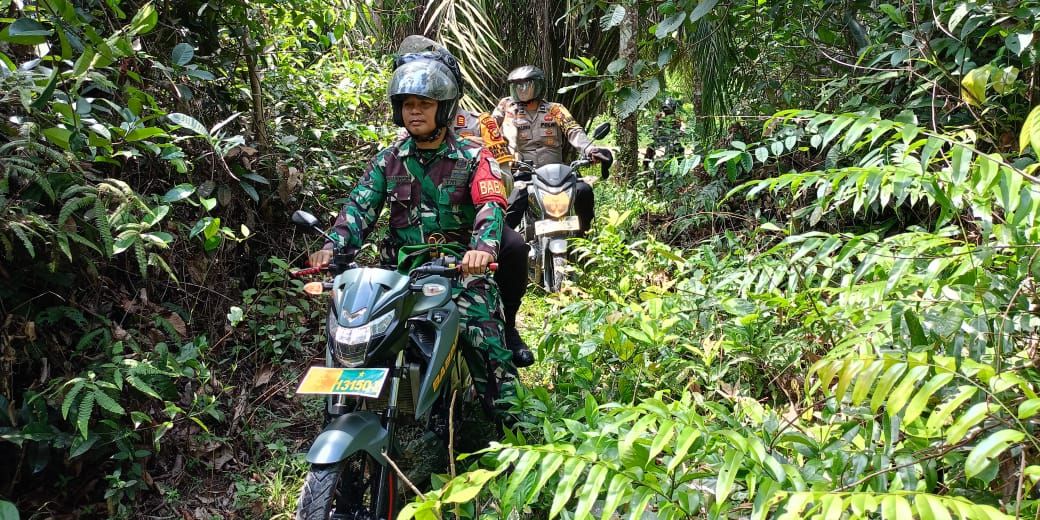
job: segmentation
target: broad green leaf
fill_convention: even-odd
[[[1033,417],[1040,409],[1040,398],[1033,398],[1022,402],[1019,406],[1017,417],[1020,419],[1027,419]]]
[[[689,450],[692,446],[696,439],[700,437],[700,432],[695,426],[685,426],[681,431],[677,439],[677,445],[672,459],[667,466],[667,472],[672,473],[678,465],[683,462]]]
[[[171,60],[175,65],[182,66],[186,65],[191,61],[194,56],[194,49],[192,45],[183,42],[176,45],[171,52]]]
[[[542,459],[537,473],[539,476],[539,480],[531,490],[526,498],[526,502],[531,502],[535,496],[539,494],[546,484],[551,478],[555,477],[557,472],[564,462],[564,456],[556,452],[545,455]]]
[[[881,506],[882,510],[882,519],[887,520],[904,520],[913,518],[912,510],[909,503],[902,496],[896,495],[888,495],[883,498]]]
[[[609,520],[620,505],[626,501],[631,490],[630,485],[631,479],[620,473],[616,473],[612,478],[607,490],[601,516],[601,520]]]
[[[791,494],[784,506],[784,514],[779,516],[778,520],[800,520],[803,518],[802,513],[803,510],[813,498],[813,494],[809,492],[797,492]]]
[[[879,408],[886,400],[892,387],[893,387],[906,369],[906,364],[901,362],[893,365],[886,370],[881,377],[875,390],[870,402],[871,410],[876,413]]]
[[[606,31],[620,25],[623,20],[626,13],[625,7],[619,4],[612,4],[605,9],[605,14],[600,19],[601,30]]]
[[[52,31],[37,21],[29,18],[20,18],[15,20],[0,33],[0,41],[5,41],[16,44],[25,45],[33,45],[44,43]]]
[[[541,454],[535,451],[526,451],[516,464],[509,478],[509,482],[504,495],[511,503],[516,492],[538,462]],[[228,317],[234,327],[237,323],[229,312]],[[235,306],[231,310],[238,309],[238,322],[240,322],[242,311]]]
[[[1009,34],[1005,39],[1005,46],[1016,55],[1021,56],[1022,52],[1030,47],[1030,45],[1033,39],[1033,32],[1020,32]]]
[[[954,378],[954,374],[946,372],[938,374],[934,376],[916,393],[904,412],[903,422],[908,424],[920,416],[927,405],[930,398]]]
[[[965,436],[969,429],[973,427],[985,419],[987,415],[993,411],[995,405],[985,402],[980,402],[969,408],[963,415],[959,416],[951,427],[947,431],[947,444],[956,444]]]
[[[867,369],[860,373],[857,378],[852,393],[851,402],[854,406],[858,406],[866,398],[878,375],[884,368],[885,362],[882,360],[874,360]]]
[[[586,466],[585,462],[579,458],[575,457],[568,460],[565,464],[558,483],[549,512],[549,519],[556,518],[566,505],[574,492],[576,483],[583,473]]]
[[[997,456],[1005,450],[1011,445],[1022,441],[1025,437],[1024,433],[1016,430],[1006,429],[990,435],[972,449],[964,463],[965,472],[966,476],[970,478],[980,473],[988,464],[991,459]]]
[[[951,171],[952,181],[956,184],[964,183],[969,177],[969,170],[973,157],[973,152],[963,146],[956,146],[951,153],[952,158],[951,165]]]
[[[468,472],[451,481],[446,490],[442,501],[448,503],[465,503],[470,501],[477,496],[487,482],[499,472],[483,469]]]
[[[606,467],[600,464],[594,464],[589,471],[585,482],[578,494],[579,499],[574,511],[574,518],[584,518],[588,517],[594,503],[599,496],[609,471]]]
[[[200,136],[208,137],[209,133],[205,126],[192,117],[181,113],[172,113],[167,115],[168,119],[175,124],[191,131]]]
[[[13,503],[5,500],[0,500],[0,520],[19,520],[20,518],[18,509]]]
[[[1020,71],[1017,67],[1012,66],[1008,66],[1001,69],[995,69],[991,78],[991,85],[996,92],[1002,95],[1012,92],[1015,80],[1016,80]]]
[[[70,146],[69,142],[72,132],[68,129],[57,127],[52,127],[44,130],[43,134],[46,139],[52,143],[61,147],[64,149],[69,150]]]
[[[661,50],[658,56],[657,63],[658,67],[663,69],[667,64],[671,62],[674,52],[674,47],[668,46]]]
[[[149,2],[141,6],[129,24],[128,33],[132,36],[148,33],[157,25],[158,19],[158,15],[153,5]]]
[[[888,414],[891,417],[902,411],[903,407],[910,399],[916,387],[928,373],[931,367],[925,366],[917,366],[912,368],[906,376],[902,380],[897,387],[892,390],[886,405]]]
[[[931,495],[923,494],[917,494],[915,498],[915,507],[921,520],[952,520],[948,512],[942,502]]]
[[[93,447],[100,438],[97,434],[91,434],[85,440],[81,437],[76,437],[72,442],[72,446],[70,450],[69,457],[71,459],[75,458],[89,451],[91,447]],[[6,518],[0,513],[0,520],[4,520]]]
[[[694,23],[707,14],[713,9],[718,2],[718,0],[701,0],[690,14],[689,17],[690,22]]]
[[[685,11],[681,11],[669,16],[657,24],[655,35],[657,39],[663,39],[669,35],[681,26],[687,16]]]
[[[663,419],[657,429],[657,434],[653,440],[647,458],[652,459],[662,452],[665,447],[670,444],[676,432],[675,422],[671,420]]]
[[[835,388],[834,396],[839,402],[843,400],[848,387],[851,382],[860,372],[865,362],[859,359],[847,361],[838,378],[838,382]]]
[[[977,388],[969,385],[964,385],[959,388],[959,393],[955,396],[942,404],[931,413],[926,424],[926,428],[933,431],[938,429],[945,424],[946,420],[950,417],[955,410],[975,395]]]
[[[155,127],[141,127],[130,131],[126,136],[125,141],[132,142],[139,141],[161,135],[168,135],[168,133],[163,129]]]
[[[969,13],[971,8],[968,2],[963,1],[958,3],[956,8],[954,10],[949,19],[948,26],[949,31],[953,32],[959,24]]]
[[[1019,142],[1020,148],[1020,152],[1024,153],[1026,146],[1031,145],[1035,154],[1040,154],[1040,104],[1032,109],[1022,126]]]
[[[970,105],[980,106],[986,102],[986,91],[992,69],[990,65],[985,65],[976,68],[968,72],[961,80],[962,92],[962,98]]]
[[[718,481],[716,481],[715,494],[716,502],[720,503],[725,501],[728,497],[732,489],[737,473],[744,459],[744,454],[741,450],[735,449],[731,449],[726,452],[723,465],[719,473]]]
[[[822,520],[841,520],[843,514],[845,509],[843,497],[835,494],[826,494],[820,499],[819,512],[818,518]]]
[[[39,96],[32,102],[31,107],[36,110],[42,110],[51,99],[58,82],[59,76],[59,67],[54,67],[51,77],[46,86]]]
[[[169,190],[163,197],[163,202],[174,202],[185,199],[195,192],[195,186],[189,183],[182,183]],[[196,233],[194,230],[192,236]]]

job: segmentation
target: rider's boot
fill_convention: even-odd
[[[518,368],[522,368],[530,366],[534,363],[534,355],[523,340],[515,326],[506,325],[505,330],[505,339],[507,347],[512,351],[513,357],[513,364]]]
[[[534,363],[534,355],[523,340],[516,327],[516,317],[519,307],[518,305],[503,305],[505,344],[512,353],[512,358],[514,366],[518,368],[522,368],[530,366]]]

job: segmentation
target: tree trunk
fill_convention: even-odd
[[[252,121],[254,138],[261,149],[267,149],[269,140],[266,129],[266,119],[264,114],[263,97],[256,57],[253,50],[260,46],[254,46],[249,33],[249,29],[245,28],[243,33],[242,44],[247,66],[247,71],[252,101]]]
[[[632,178],[639,169],[638,128],[638,110],[618,122],[617,142],[619,147],[618,168],[619,176]],[[634,65],[638,58],[637,37],[639,27],[638,20],[638,5],[630,0],[625,2],[626,12],[620,28],[619,57],[628,61],[622,76],[622,84],[635,85]]]

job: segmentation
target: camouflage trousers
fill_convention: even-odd
[[[504,327],[500,311],[500,299],[497,287],[490,278],[482,276],[467,276],[455,290],[454,299],[461,313],[460,338],[464,343],[463,353],[477,389],[482,397],[486,411],[493,412],[495,400],[512,393],[515,370],[512,365],[512,352],[505,346],[503,331]]]

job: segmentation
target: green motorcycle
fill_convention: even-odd
[[[305,290],[311,294],[332,293],[327,323],[328,338],[325,367],[311,367],[296,393],[326,395],[327,425],[310,447],[306,459],[311,464],[298,501],[297,520],[394,518],[403,506],[401,483],[389,460],[397,461],[399,431],[403,428],[425,430],[425,442],[446,444],[451,428],[448,421],[452,404],[475,395],[460,343],[460,313],[451,295],[461,276],[454,264],[457,252],[444,245],[432,245],[411,253],[424,260],[396,270],[356,266],[340,246],[334,247],[332,263],[324,269],[312,268],[297,271],[297,276],[326,271],[335,276],[332,281],[307,283]],[[294,223],[326,237],[317,218],[299,210],[291,217]]]

